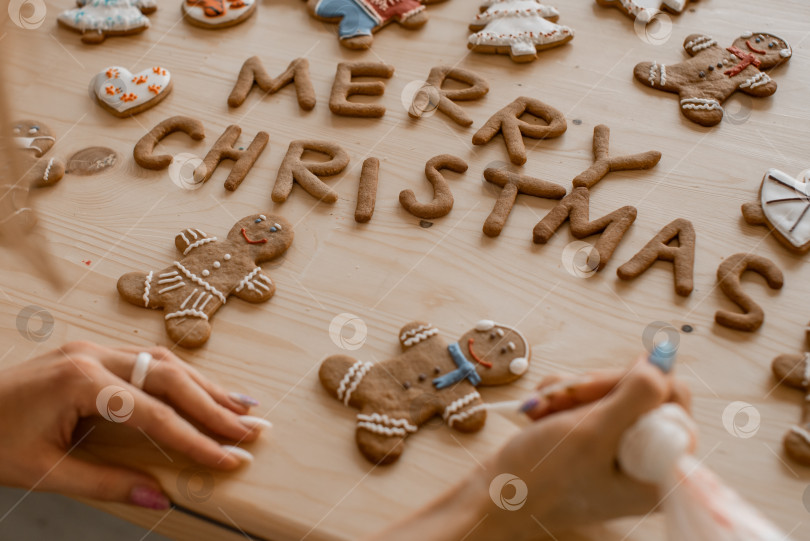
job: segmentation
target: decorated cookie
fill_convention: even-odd
[[[21,189],[27,191],[29,187],[50,186],[61,180],[65,172],[65,164],[63,160],[55,157],[46,158],[42,157],[55,145],[55,140],[50,129],[43,123],[31,120],[21,120],[11,126],[13,141],[21,157],[20,162],[23,178],[14,184]]]
[[[134,74],[125,68],[117,66],[112,66],[98,73],[91,82],[90,88],[100,106],[117,117],[125,117],[134,115],[144,111],[160,103],[172,90],[171,73],[158,65]]]
[[[475,16],[469,27],[474,33],[468,37],[468,48],[475,52],[509,54],[514,62],[530,62],[537,58],[537,52],[562,45],[574,38],[574,31],[569,27],[556,24],[559,14],[555,8],[543,4],[538,0],[487,0],[481,7],[481,13]]]
[[[380,465],[394,463],[404,450],[405,439],[434,417],[439,415],[450,427],[463,432],[476,432],[484,426],[486,419],[486,407],[476,387],[480,385],[502,385],[518,379],[527,371],[530,357],[530,346],[522,334],[516,329],[484,319],[449,346],[440,336],[437,328],[427,323],[411,322],[402,327],[399,336],[402,352],[396,357],[374,364],[343,355],[333,355],[323,361],[319,373],[320,381],[328,392],[346,405],[361,410],[357,416],[356,439],[359,449],[369,461]]]
[[[86,148],[76,152],[67,160],[66,173],[82,176],[94,175],[114,166],[117,162],[118,157],[116,152],[111,148],[95,146]]]
[[[307,0],[307,7],[310,14],[317,19],[322,21],[339,24],[338,31],[340,43],[349,49],[367,49],[371,46],[373,39],[372,34],[392,22],[397,22],[407,29],[415,29],[424,25],[427,21],[427,16],[425,8],[419,0]]]
[[[143,14],[147,15],[152,13],[157,10],[157,0],[130,0],[132,5],[138,8]],[[82,7],[86,5],[92,1],[90,0],[77,0],[77,6]]]
[[[135,34],[146,30],[150,25],[148,18],[144,16],[142,10],[137,4],[147,4],[133,0],[89,0],[82,6],[64,11],[58,16],[57,20],[60,25],[82,34],[82,42],[90,44],[95,44],[103,42],[107,36],[122,36]],[[149,11],[148,6],[144,10]]]
[[[175,237],[175,245],[182,256],[171,265],[159,271],[127,273],[118,280],[117,289],[122,298],[133,304],[149,308],[163,308],[166,329],[170,338],[179,345],[185,347],[199,347],[207,341],[211,332],[210,320],[231,294],[249,302],[256,303],[268,301],[275,293],[275,285],[257,264],[281,256],[291,245],[293,238],[292,225],[280,216],[258,214],[243,218],[233,227],[224,241],[195,228],[186,229]]]
[[[690,0],[595,0],[600,6],[616,7],[627,15],[645,23],[652,21],[658,13],[664,10],[676,14],[680,14],[686,7]]]
[[[772,362],[772,370],[777,382],[800,390],[805,394],[805,398],[802,402],[802,412],[800,424],[795,425],[789,429],[783,440],[784,448],[790,458],[802,464],[810,466],[810,352],[790,354],[783,354],[775,358]],[[806,347],[810,350],[810,324],[805,332]]]
[[[638,81],[651,88],[679,94],[682,113],[692,121],[705,126],[714,126],[722,120],[723,114],[722,102],[738,90],[755,97],[765,97],[776,93],[777,85],[765,71],[788,61],[792,55],[791,47],[783,40],[770,34],[747,32],[735,40],[732,46],[723,49],[708,35],[694,34],[687,37],[684,43],[685,51],[694,58],[669,66],[655,62],[643,62],[635,66],[634,75]]]
[[[779,241],[791,250],[802,253],[807,252],[810,247],[810,170],[806,171],[803,178],[797,179],[776,169],[770,169],[763,178],[760,190],[760,198],[758,202],[743,204],[742,209],[743,218],[751,225],[767,225]]]
[[[234,26],[248,19],[257,10],[257,0],[183,0],[181,4],[182,13],[187,21],[192,25],[204,28],[214,29]]]

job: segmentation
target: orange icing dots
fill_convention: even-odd
[[[161,86],[159,85],[154,84],[148,86],[148,90],[154,93],[154,94],[158,94],[160,92]]]

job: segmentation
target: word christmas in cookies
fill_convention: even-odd
[[[79,2],[80,6],[63,12],[56,18],[59,24],[71,30],[81,33],[83,43],[96,44],[103,42],[107,36],[123,36],[135,34],[146,30],[150,25],[149,19],[143,14],[153,12],[157,6],[143,0],[91,0],[84,2]]]
[[[596,0],[597,4],[608,7],[616,7],[625,14],[638,20],[645,23],[651,22],[656,16],[664,10],[676,14],[683,12],[690,0]]]
[[[369,461],[380,465],[394,463],[403,452],[406,438],[435,416],[441,416],[448,426],[462,432],[475,432],[483,428],[486,420],[486,407],[476,387],[480,385],[503,385],[518,379],[527,371],[530,357],[530,346],[521,333],[516,329],[484,319],[449,346],[440,336],[437,328],[427,323],[411,322],[402,327],[399,336],[402,352],[394,358],[374,364],[343,355],[334,355],[324,360],[319,371],[320,381],[328,392],[346,405],[361,410],[357,416],[356,439],[359,449]]]
[[[754,97],[766,97],[776,93],[777,85],[764,71],[788,61],[793,53],[787,42],[770,34],[747,32],[735,40],[732,46],[722,49],[714,39],[707,35],[693,34],[686,38],[683,49],[694,58],[669,66],[655,62],[645,62],[637,64],[634,71],[635,78],[643,84],[652,88],[679,94],[681,111],[689,119],[706,127],[718,124],[724,118],[721,103],[738,90]]]
[[[282,255],[290,246],[293,240],[292,225],[280,216],[258,214],[242,218],[231,230],[224,241],[195,228],[186,229],[175,237],[175,244],[182,257],[166,268],[156,271],[127,273],[118,280],[117,289],[122,298],[135,305],[151,308],[163,308],[166,330],[173,341],[183,347],[199,347],[207,341],[211,332],[210,319],[232,294],[245,301],[256,303],[268,301],[275,293],[275,285],[258,265]]]
[[[134,115],[144,111],[160,103],[172,90],[171,73],[158,65],[133,74],[125,68],[117,66],[113,66],[103,70],[94,77],[90,84],[90,88],[98,103],[105,110],[118,117],[125,117]]]
[[[368,49],[373,41],[373,34],[391,22],[397,22],[405,28],[416,29],[424,25],[428,19],[424,5],[418,0],[307,0],[307,7],[310,14],[318,20],[331,23],[338,23],[338,33],[341,45],[351,49]]]
[[[512,60],[519,63],[530,62],[537,58],[537,52],[562,45],[574,38],[574,31],[569,27],[556,24],[560,13],[554,8],[543,4],[538,0],[485,0],[481,6],[481,12],[475,16],[469,27],[474,33],[468,37],[468,48],[475,52],[488,53],[509,54]]]
[[[805,393],[805,398],[802,402],[802,409],[801,424],[792,426],[783,439],[783,444],[787,455],[794,460],[805,465],[810,465],[810,352],[792,354],[783,354],[775,358],[772,362],[772,371],[779,384],[783,384],[800,390]],[[805,333],[806,346],[810,349],[810,324]]]
[[[791,250],[802,253],[810,249],[810,171],[805,172],[804,178],[796,179],[776,169],[770,169],[763,178],[758,201],[742,205],[742,213],[746,222],[751,225],[767,225],[779,241]]]
[[[258,5],[256,0],[182,0],[181,9],[185,19],[191,24],[202,28],[215,29],[228,27],[236,25],[244,21],[254,14]]]

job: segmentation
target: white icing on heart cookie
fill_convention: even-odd
[[[773,227],[796,248],[801,248],[810,243],[810,186],[807,176],[803,179],[797,180],[781,171],[774,169],[770,169],[763,178],[760,198],[763,211],[765,216]]]
[[[182,10],[185,15],[206,26],[216,26],[225,25],[238,19],[255,7],[255,0],[183,0],[182,6]]]
[[[88,0],[84,6],[64,11],[57,17],[60,23],[81,32],[94,31],[103,33],[112,32],[127,32],[137,29],[144,29],[149,27],[149,21],[134,4],[133,0]]]
[[[95,76],[91,83],[91,90],[100,102],[122,114],[143,105],[166,93],[171,81],[170,71],[158,66],[153,67],[134,74],[122,67],[114,66],[106,69]]]
[[[471,46],[510,47],[512,56],[535,56],[537,48],[543,48],[570,40],[574,33],[571,28],[553,23],[543,17],[558,15],[556,10],[552,10],[534,0],[504,0],[497,2],[491,2],[488,8],[472,21],[471,26],[478,27],[482,24],[487,24],[483,29],[469,36],[468,41]]]

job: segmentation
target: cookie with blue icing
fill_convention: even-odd
[[[530,344],[517,329],[483,319],[457,341],[448,344],[432,324],[417,321],[406,324],[401,330],[399,336],[402,352],[398,355],[380,363],[370,363],[345,355],[333,355],[323,361],[319,371],[319,379],[326,390],[345,405],[358,409],[356,428],[356,442],[363,455],[374,464],[389,464],[395,462],[403,452],[406,438],[435,417],[441,417],[449,427],[462,432],[475,432],[483,428],[486,420],[486,407],[476,387],[508,384],[527,372],[530,356]]]
[[[338,24],[338,33],[341,44],[350,49],[367,49],[371,46],[373,39],[371,35],[390,23],[396,22],[409,29],[415,29],[424,25],[427,21],[427,17],[423,3],[418,0],[306,0],[309,13],[318,20]]]

